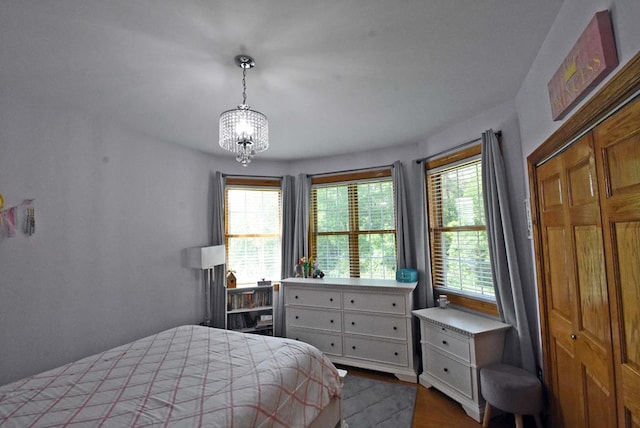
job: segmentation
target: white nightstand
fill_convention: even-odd
[[[423,371],[419,377],[419,382],[428,388],[435,387],[461,404],[466,413],[480,423],[484,413],[484,401],[480,393],[479,372],[481,367],[502,360],[505,333],[512,326],[500,322],[454,309],[429,308],[411,312],[420,319]]]

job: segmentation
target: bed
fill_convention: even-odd
[[[293,427],[332,427],[340,422],[341,379],[336,368],[319,350],[302,342],[198,326],[180,326],[101,353],[0,387],[0,427],[53,426],[124,426]]]

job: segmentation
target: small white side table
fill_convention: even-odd
[[[419,383],[428,388],[435,387],[461,404],[467,415],[479,422],[483,419],[485,403],[480,392],[479,372],[481,367],[502,360],[505,333],[511,326],[491,319],[454,309],[428,308],[411,312],[420,319],[423,371],[419,377]]]

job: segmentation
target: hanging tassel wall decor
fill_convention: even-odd
[[[35,211],[33,203],[34,199],[25,199],[21,204],[4,209],[0,208],[0,239],[16,237],[17,229],[19,227],[23,234],[27,236],[32,236],[35,232]]]

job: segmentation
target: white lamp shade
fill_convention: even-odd
[[[202,247],[188,248],[186,251],[186,261],[187,267],[202,269],[212,269],[216,266],[224,264],[226,263],[225,249],[225,245],[218,245],[216,246]]]

